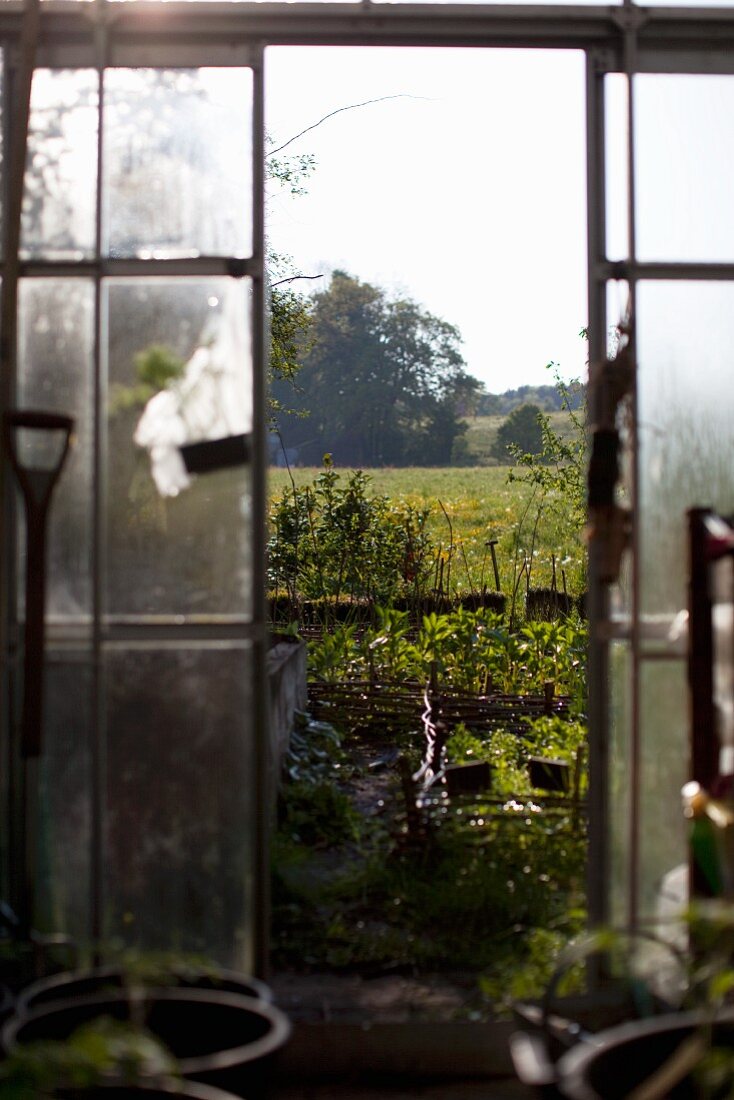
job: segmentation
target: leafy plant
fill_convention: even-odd
[[[344,481],[327,454],[322,469],[311,484],[302,488],[292,487],[273,502],[270,512],[271,535],[268,548],[268,582],[272,592],[286,591],[294,607],[304,600],[324,600],[324,616],[328,619],[329,601],[348,599],[356,602],[385,603],[420,589],[431,570],[430,545],[425,528],[427,511],[410,505],[391,504],[387,497],[370,495],[368,489],[370,478],[361,471],[351,471]]]
[[[323,722],[316,722],[304,717],[304,730],[294,732],[284,766],[287,779],[282,788],[280,799],[280,831],[282,838],[315,848],[359,840],[361,820],[348,798],[336,783],[334,777],[343,766],[346,775],[346,761],[338,735],[332,726]]]
[[[178,1075],[176,1060],[167,1048],[151,1033],[141,1026],[105,1017],[101,1017],[79,1028],[65,1041],[39,1041],[18,1045],[0,1065],[0,1093],[4,1100],[36,1100],[40,1097],[53,1096],[59,1088],[82,1089],[103,1083],[130,1085],[146,1080],[169,1079]]]
[[[537,416],[542,445],[538,451],[516,445],[509,447],[517,466],[508,475],[510,481],[522,482],[538,488],[549,509],[562,512],[572,531],[579,535],[586,520],[586,415],[585,400],[580,404],[579,396],[586,394],[583,385],[578,379],[567,383],[561,378],[557,365],[551,361],[547,366],[554,374],[555,386],[560,396],[562,408],[567,415],[572,429],[570,436],[566,437],[553,429],[549,416],[539,411]]]
[[[528,622],[518,633],[518,656],[522,664],[522,675],[530,690],[542,692],[544,683],[562,684],[566,693],[572,695],[580,709],[585,683],[586,629],[577,616],[546,622]]]
[[[360,820],[347,796],[337,788],[333,781],[325,780],[314,782],[300,780],[290,784],[284,796],[285,810],[281,827],[295,841],[313,848],[322,847],[360,839]]]
[[[425,615],[413,639],[409,616],[392,608],[376,608],[377,625],[359,634],[355,625],[338,625],[309,644],[309,673],[313,679],[331,682],[383,677],[391,680],[429,682],[434,668],[442,685],[478,694],[491,690],[519,694],[542,693],[545,682],[551,680],[557,693],[571,695],[576,713],[583,712],[585,676],[586,624],[576,616],[547,623],[533,621],[518,631],[511,631],[499,615],[483,608],[475,611],[460,607],[444,614]]]

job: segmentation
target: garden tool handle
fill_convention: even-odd
[[[32,410],[18,410],[4,414],[6,444],[11,463],[23,495],[26,513],[26,567],[23,708],[21,742],[21,756],[25,759],[41,756],[42,722],[45,590],[46,522],[52,492],[59,477],[70,446],[73,419],[66,415]],[[24,466],[19,458],[13,432],[20,428],[64,432],[65,436],[59,458],[52,467],[35,469]]]

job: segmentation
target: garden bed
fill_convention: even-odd
[[[415,779],[427,762],[426,724],[407,713],[400,730],[393,720],[367,722],[361,710],[352,726],[342,718],[342,736],[316,716],[294,736],[275,847],[274,910],[274,980],[298,1018],[335,1020],[492,1019],[512,995],[543,986],[558,950],[582,924],[585,847],[585,804],[579,768],[568,794],[531,788],[525,763],[538,746],[538,722],[545,745],[584,737],[568,713],[567,701],[554,699],[555,713],[545,715],[546,699],[516,697],[512,699],[473,701],[485,722],[455,723],[446,742],[446,762],[469,763],[483,753],[493,761],[490,787],[458,796],[449,796],[440,778],[425,789]],[[320,706],[328,695],[336,715],[339,686],[331,693],[311,685],[311,706]],[[402,702],[420,706],[420,696],[404,690]],[[516,730],[508,729],[508,715],[518,724]]]

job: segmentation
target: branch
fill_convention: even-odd
[[[400,98],[423,99],[427,97],[414,96],[404,93],[391,95],[370,99],[366,101],[338,108],[326,114],[316,122],[310,125],[300,132],[290,138],[280,146],[267,152],[266,156],[270,157],[282,151],[307,133],[315,129],[329,119],[340,113],[354,109],[359,108],[388,100]]]
[[[324,277],[323,274],[313,275],[308,275],[301,274],[283,278],[270,284],[270,289],[286,283],[301,279],[316,280]]]

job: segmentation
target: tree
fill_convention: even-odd
[[[270,388],[270,410],[272,415],[285,407],[284,400],[287,392],[289,398],[300,366],[300,355],[308,345],[308,333],[310,325],[310,300],[293,285],[305,279],[321,278],[321,276],[306,275],[298,270],[291,256],[269,249],[267,259],[267,270],[269,282],[270,350],[268,369],[268,380]],[[315,168],[315,159],[310,153],[281,157],[276,156],[280,149],[273,148],[266,155],[266,181],[295,198],[306,193],[306,181]],[[282,383],[279,398],[273,394],[273,384],[276,380]]]
[[[286,447],[299,447],[301,462],[317,464],[328,450],[339,464],[363,466],[404,465],[438,465],[450,462],[453,443],[465,428],[459,414],[480,386],[478,382],[467,374],[460,350],[461,336],[455,327],[423,310],[416,302],[404,297],[389,299],[385,291],[339,270],[334,272],[328,287],[314,296],[311,314],[311,347],[305,351],[297,381],[296,411],[307,416],[278,418]],[[282,395],[277,383],[273,389],[276,399]]]
[[[542,412],[538,406],[533,404],[524,404],[513,410],[503,422],[498,430],[492,452],[500,463],[506,463],[513,454],[513,448],[527,454],[534,455],[540,454],[543,448],[543,433],[541,423]]]

